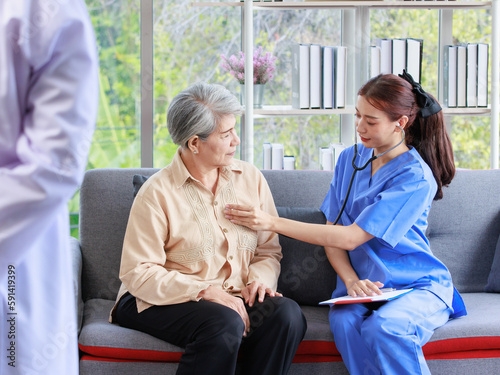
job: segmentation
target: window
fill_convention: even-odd
[[[99,107],[97,121],[89,156],[87,169],[104,168],[140,167],[140,108],[141,102],[140,81],[140,0],[117,1],[101,0],[87,0],[86,3],[94,29],[98,47],[100,68],[99,73]],[[78,235],[78,218],[79,196],[78,191],[69,204],[71,233],[74,237]]]

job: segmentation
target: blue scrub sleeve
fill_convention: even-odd
[[[340,209],[337,198],[336,198],[333,184],[332,184],[321,206],[321,210],[325,215],[326,219],[330,222],[334,222],[338,213]]]
[[[433,198],[434,192],[429,182],[424,179],[420,179],[408,180],[409,174],[402,174],[393,180],[387,188],[379,193],[375,200],[361,212],[355,221],[357,225],[367,232],[382,240],[393,249],[410,229],[422,216],[428,210]]]

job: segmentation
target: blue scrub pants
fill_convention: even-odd
[[[430,374],[421,348],[431,337],[435,329],[443,325],[448,321],[451,311],[442,300],[432,293],[426,290],[414,290],[392,301],[380,303],[338,305],[331,308],[329,316],[330,326],[334,336],[336,346],[342,356],[344,362],[351,375],[361,374],[365,375],[374,374],[394,375],[413,374]]]

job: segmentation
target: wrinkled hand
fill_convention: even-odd
[[[241,292],[243,297],[248,305],[252,307],[254,303],[257,296],[258,296],[258,301],[262,303],[267,293],[271,297],[279,296],[282,297],[282,293],[275,292],[271,289],[266,287],[264,284],[254,281],[245,287]]]
[[[383,285],[380,281],[373,282],[367,279],[363,280],[359,280],[351,284],[347,288],[347,294],[353,297],[360,297],[373,296],[382,294],[379,288],[383,287],[384,283]]]
[[[224,212],[226,218],[235,224],[242,225],[256,231],[261,230],[271,230],[272,225],[274,217],[256,207],[239,205],[231,204],[227,204]]]
[[[232,309],[238,313],[244,322],[245,328],[243,335],[245,338],[250,330],[250,322],[249,317],[242,299],[231,295],[219,289],[212,286],[209,286],[208,288],[200,292],[198,296],[205,300],[213,302],[218,303]]]

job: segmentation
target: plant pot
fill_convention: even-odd
[[[253,107],[256,108],[262,108],[263,104],[264,90],[265,85],[263,84],[254,84],[253,89]],[[240,89],[241,104],[245,106],[245,85],[240,85]]]

